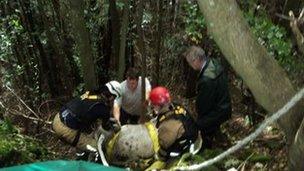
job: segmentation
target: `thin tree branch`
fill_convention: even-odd
[[[36,113],[22,100],[11,88],[6,85],[5,86],[11,93],[12,91],[12,95],[13,93],[19,101],[32,113],[38,118],[40,118],[37,113]]]
[[[302,16],[303,16],[304,11],[303,9],[299,17],[297,19],[295,16],[292,10],[291,12],[290,10],[289,15],[291,19],[290,24],[290,26],[294,35],[296,39],[299,50],[303,55],[304,53],[304,39],[303,35],[300,30],[298,24]]]
[[[287,16],[282,14],[276,13],[275,16],[279,17],[279,18],[291,21],[292,19],[291,18]]]
[[[44,123],[50,125],[53,123],[50,121],[46,121],[42,119],[32,117],[22,114],[19,113],[21,112],[12,109],[11,108],[9,112],[14,115],[17,116],[21,116],[28,119],[35,121]]]
[[[0,102],[0,106],[4,109],[5,109],[5,107],[1,101]]]

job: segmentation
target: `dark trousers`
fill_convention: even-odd
[[[134,115],[132,115],[121,108],[120,111],[120,119],[121,125],[130,124],[138,124],[138,123],[140,116]]]
[[[229,139],[228,138],[226,134],[222,133],[220,126],[216,126],[211,128],[205,129],[201,129],[201,134],[203,141],[202,149],[210,149],[216,147],[225,147],[230,145]]]
[[[205,128],[201,129],[201,135],[203,140],[202,149],[211,149],[214,142],[214,138],[218,131],[219,132],[220,132],[220,128],[219,126],[215,126],[213,127]]]

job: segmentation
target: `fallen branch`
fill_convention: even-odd
[[[21,114],[21,112],[13,110],[14,109],[10,109],[10,113],[16,116],[21,116],[28,119],[33,121],[40,122],[50,125],[53,123],[50,121],[46,121],[42,119],[38,118],[31,117],[23,114]]]
[[[55,104],[58,103],[56,104],[64,105],[55,100],[47,100],[43,102],[43,104],[42,102],[38,108],[38,112],[41,117],[45,116],[44,115],[44,114],[41,109],[43,109],[41,108],[45,105],[47,105],[47,110],[48,110],[46,114],[47,114],[47,120],[49,120],[51,118],[52,114],[50,110],[50,105],[49,105],[51,102]]]
[[[267,126],[275,121],[285,114],[298,102],[303,98],[304,94],[304,88],[303,88],[287,103],[280,109],[270,117],[264,120],[264,121],[258,128],[255,132],[251,133],[251,134],[240,141],[235,145],[229,148],[229,149],[215,157],[201,163],[189,166],[181,167],[176,167],[172,169],[174,170],[197,170],[208,167],[209,166],[223,159],[233,153],[242,148],[247,144],[252,141],[258,136],[262,133],[262,132]]]
[[[292,19],[291,18],[287,16],[282,14],[276,13],[275,16],[279,17],[279,18],[291,21]]]
[[[18,100],[32,113],[38,118],[40,118],[37,113],[36,113],[22,100],[11,88],[6,85],[4,86],[14,95],[15,95]]]

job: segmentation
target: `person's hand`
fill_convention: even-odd
[[[114,118],[110,118],[110,123],[111,121],[114,132],[119,132],[121,127],[121,125],[119,121]]]

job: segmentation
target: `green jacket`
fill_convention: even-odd
[[[227,74],[224,70],[219,61],[215,59],[208,59],[198,78],[197,91],[196,108],[198,113],[197,122],[199,128],[204,132],[213,131],[212,127],[213,128],[219,127],[224,121],[228,120],[231,116],[231,105],[229,92],[228,87],[228,81]]]

